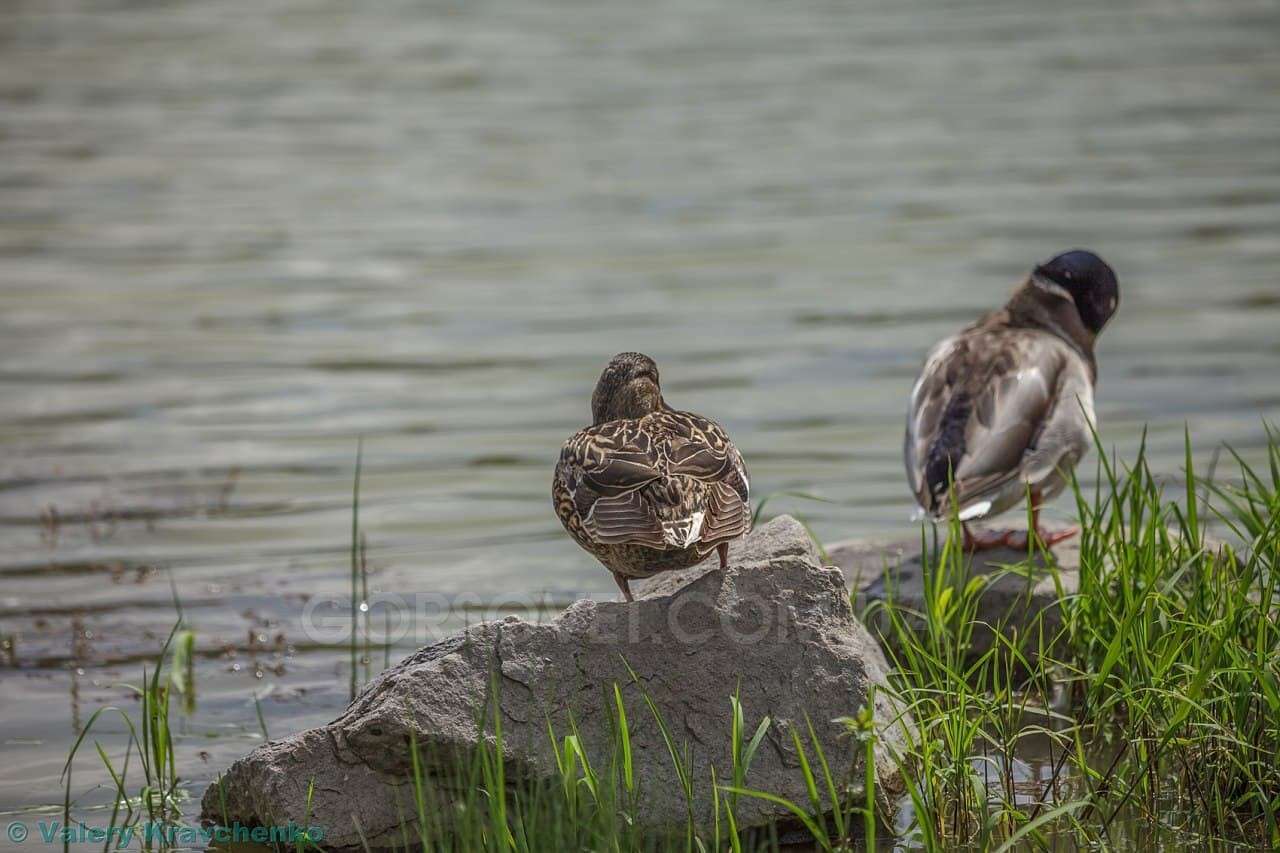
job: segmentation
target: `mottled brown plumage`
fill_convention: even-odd
[[[565,442],[553,477],[552,496],[557,515],[573,539],[608,568],[629,601],[631,597],[627,580],[690,567],[717,549],[724,564],[728,542],[745,534],[750,529],[749,484],[741,455],[718,423],[698,415],[669,408],[662,397],[655,363],[639,353],[621,353],[613,359],[602,374],[592,398],[593,424]]]
[[[1093,390],[1097,371],[1094,349],[1096,337],[1118,306],[1118,286],[1111,268],[1090,252],[1076,251],[1061,255],[1034,270],[1005,306],[933,348],[913,391],[903,451],[909,482],[920,506],[934,518],[945,518],[954,508],[962,522],[993,516],[1017,504],[1030,490],[1034,515],[1042,502],[1058,494],[1069,480],[1070,471],[1091,445],[1094,425]]]

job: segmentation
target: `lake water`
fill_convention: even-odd
[[[1124,304],[1100,343],[1099,413],[1106,442],[1131,455],[1145,423],[1157,469],[1177,477],[1186,422],[1203,465],[1222,441],[1254,457],[1280,401],[1280,8],[1271,0],[1052,3],[1048,0],[591,3],[114,2],[14,0],[0,10],[0,617],[7,650],[0,673],[0,814],[61,804],[60,768],[79,727],[102,702],[133,704],[127,691],[174,622],[174,590],[198,639],[196,713],[181,720],[180,770],[195,790],[258,739],[255,690],[273,736],[332,719],[348,700],[346,649],[300,629],[305,601],[348,595],[352,480],[358,435],[365,443],[361,510],[372,593],[470,595],[479,603],[615,594],[609,576],[565,536],[551,511],[548,485],[561,440],[586,423],[593,380],[613,352],[638,348],[659,360],[668,401],[720,419],[747,457],[756,496],[793,489],[834,501],[777,498],[766,511],[801,513],[822,538],[909,533],[911,503],[899,460],[905,400],[927,347],[1001,301],[1032,264],[1073,245],[1096,249],[1119,270]],[[87,808],[107,795],[86,756],[74,790]],[[421,625],[391,652],[394,660],[426,639]]]

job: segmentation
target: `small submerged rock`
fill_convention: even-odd
[[[654,833],[681,829],[688,816],[686,802],[659,728],[643,697],[647,695],[681,746],[687,745],[695,789],[694,820],[703,829],[712,825],[712,767],[720,784],[731,778],[731,695],[741,696],[748,737],[766,715],[773,721],[750,769],[746,784],[804,805],[809,801],[791,733],[807,744],[809,720],[836,779],[854,780],[850,795],[860,797],[862,751],[836,719],[854,715],[886,681],[888,666],[875,640],[853,616],[841,570],[823,566],[805,529],[786,516],[771,521],[732,548],[729,569],[717,569],[713,560],[688,571],[660,576],[642,585],[636,603],[578,601],[550,623],[535,624],[513,617],[477,625],[413,654],[375,679],[335,722],[260,746],[231,767],[203,798],[203,819],[215,823],[322,826],[327,850],[362,846],[356,823],[372,847],[401,844],[404,819],[413,838],[413,787],[409,780],[411,735],[425,756],[468,756],[482,739],[493,744],[492,711],[483,729],[478,722],[488,707],[500,711],[508,778],[555,778],[556,770],[547,724],[561,737],[570,731],[570,714],[594,767],[608,767],[614,744],[614,684],[620,689],[626,709],[638,796],[633,820]],[[875,693],[875,717],[881,729],[875,760],[880,803],[890,804],[904,788],[890,751],[903,752],[899,711],[882,688]],[[740,828],[789,817],[785,810],[760,799],[741,797],[736,811]]]

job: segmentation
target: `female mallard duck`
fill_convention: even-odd
[[[616,354],[601,375],[592,397],[593,424],[565,442],[554,475],[552,493],[556,513],[571,537],[609,569],[627,601],[633,601],[628,581],[695,565],[716,549],[723,569],[727,564],[727,544],[750,530],[749,485],[742,457],[721,426],[702,416],[672,409],[662,399],[656,362],[639,352]]]
[[[1095,423],[1093,392],[1097,371],[1094,349],[1096,338],[1117,309],[1120,293],[1114,271],[1094,253],[1076,250],[1065,253],[1035,268],[1003,308],[934,347],[912,392],[903,453],[910,485],[921,508],[938,520],[955,510],[963,526],[968,551],[1000,546],[1026,548],[1025,534],[1007,532],[976,537],[965,522],[997,515],[1029,495],[1033,529],[1048,547],[1074,534],[1074,529],[1046,535],[1037,525],[1040,506],[1063,490],[1074,466],[1090,447]]]

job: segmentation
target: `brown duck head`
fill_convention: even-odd
[[[647,356],[637,352],[625,352],[614,356],[601,374],[592,396],[592,413],[594,425],[618,419],[637,419],[666,407],[660,390],[658,369],[655,362]]]

